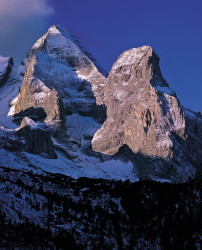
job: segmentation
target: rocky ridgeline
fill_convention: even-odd
[[[129,50],[123,53],[114,64],[107,77],[104,71],[90,54],[82,47],[77,39],[69,32],[57,25],[51,27],[46,34],[35,43],[22,64],[26,71],[23,82],[17,100],[14,105],[14,121],[20,126],[17,131],[17,136],[26,142],[23,150],[51,158],[57,158],[57,151],[77,165],[81,162],[87,166],[89,162],[89,155],[91,164],[103,163],[110,165],[110,161],[121,161],[124,169],[129,161],[133,166],[133,175],[139,178],[164,179],[174,181],[183,181],[195,175],[202,162],[202,120],[201,116],[181,106],[175,92],[170,89],[168,84],[163,77],[159,65],[159,58],[150,46],[146,46]],[[85,125],[86,120],[81,117],[88,117],[92,122]],[[71,123],[75,119],[79,122]],[[87,128],[93,128],[86,132]]]
[[[47,115],[46,120],[63,120],[67,114],[77,112],[83,115],[92,115],[97,110],[96,99],[98,104],[102,104],[102,90],[105,78],[100,72],[104,72],[88,52],[84,50],[84,49],[73,35],[59,26],[52,26],[44,36],[36,42],[28,54],[27,58],[23,62],[23,63],[27,69],[25,75],[24,81],[21,89],[15,109],[15,113],[18,113],[31,107],[35,108],[42,107]]]
[[[202,146],[201,140],[202,136],[202,120],[191,114],[181,106],[175,92],[170,89],[168,84],[163,77],[159,65],[159,58],[150,46],[144,46],[139,48],[129,50],[123,53],[114,64],[108,76],[105,86],[105,104],[107,108],[107,118],[101,129],[96,132],[92,141],[93,150],[106,154],[113,155],[125,144],[135,153],[140,153],[146,156],[150,156],[155,159],[164,159],[169,162],[174,168],[176,164],[180,166],[186,166],[193,162],[199,166],[201,164]]]
[[[185,128],[185,122],[183,109],[180,106],[174,92],[170,90],[168,85],[162,76],[159,66],[159,59],[150,46],[145,46],[124,52],[113,66],[106,81],[105,92],[105,103],[107,107],[107,119],[100,130],[94,135],[93,142],[93,149],[104,153],[112,155],[116,153],[122,145],[126,144],[131,148],[134,153],[142,152],[142,154],[161,157],[165,158],[173,156],[172,151],[173,145],[171,131],[184,138]]]

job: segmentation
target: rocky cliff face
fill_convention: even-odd
[[[105,73],[92,56],[84,49],[73,35],[60,26],[52,26],[45,35],[36,42],[24,60],[21,67],[25,69],[24,79],[18,96],[11,103],[11,110],[8,115],[13,115],[13,121],[20,127],[11,131],[7,129],[5,133],[5,127],[0,127],[0,134],[6,134],[3,141],[8,141],[7,146],[1,148],[12,151],[18,151],[17,156],[8,158],[10,163],[17,166],[20,161],[26,169],[33,165],[41,170],[62,173],[77,178],[83,176],[94,178],[118,179],[136,181],[142,178],[147,179],[179,182],[195,176],[202,163],[202,118],[200,114],[186,109],[180,105],[175,92],[170,89],[168,84],[162,75],[159,65],[159,58],[150,46],[146,46],[129,50],[123,53],[114,64],[107,78]],[[9,93],[14,91],[10,88],[16,81],[10,79],[9,84],[4,91],[8,95],[6,100],[10,100]],[[0,149],[1,164],[5,165],[4,157],[6,153]],[[16,150],[14,143],[16,135],[21,141]],[[24,153],[24,151],[37,155],[33,156]],[[42,157],[55,159],[51,161]]]
[[[46,114],[46,119],[62,120],[63,118],[63,105],[60,94],[53,88],[47,87],[45,83],[39,79],[44,76],[41,72],[41,68],[38,66],[37,61],[37,57],[33,56],[31,60],[25,73],[24,81],[19,94],[16,107],[15,106],[15,111],[16,115],[17,113],[25,111],[30,108],[42,108]]]
[[[13,58],[11,57],[2,57],[0,54],[0,87],[1,87],[5,84],[8,79],[9,75],[12,70],[13,64]]]
[[[194,161],[196,165],[201,165],[201,150],[202,146],[200,142],[202,138],[201,127],[202,129],[202,120],[193,115],[192,116],[195,122],[191,121],[189,115],[185,115],[186,110],[180,104],[176,96],[175,92],[170,89],[168,84],[162,76],[159,64],[159,58],[150,46],[144,46],[124,52],[113,66],[107,78],[104,92],[107,111],[107,119],[101,128],[95,134],[92,141],[92,147],[95,151],[110,155],[117,153],[122,146],[126,145],[131,149],[133,153],[152,158],[152,162],[145,161],[140,163],[151,167],[154,163],[160,166],[164,160],[171,165],[173,169],[176,169],[176,165],[181,166],[187,166]],[[197,128],[195,132],[193,126]],[[192,123],[192,129],[189,128]],[[138,162],[137,158],[134,162]]]
[[[159,66],[159,59],[150,46],[144,46],[124,52],[113,66],[106,81],[105,94],[105,103],[107,107],[107,119],[100,130],[95,134],[92,142],[94,150],[111,155],[115,154],[123,144],[128,145],[134,153],[141,153],[146,155],[150,155],[154,157],[171,158],[173,154],[172,150],[174,146],[172,139],[172,134],[176,134],[185,139],[185,123],[184,112],[174,92],[170,89],[168,84],[162,76]]]
[[[66,114],[75,113],[79,113],[85,115],[92,115],[95,111],[97,107],[96,102],[99,104],[103,104],[102,98],[103,94],[102,90],[105,77],[99,72],[104,72],[101,68],[88,52],[84,50],[84,49],[73,35],[59,26],[52,26],[44,36],[36,42],[23,62],[26,69],[27,67],[23,84],[21,88],[16,107],[15,108],[15,113],[19,113],[31,107],[42,107],[47,115],[46,120],[63,120]]]
[[[43,157],[50,158],[57,158],[57,156],[55,153],[53,144],[49,134],[43,127],[39,122],[39,124],[35,123],[31,118],[25,117],[22,121],[22,122],[17,133],[18,136],[22,142],[22,146],[24,150],[30,153],[40,155],[40,153]]]

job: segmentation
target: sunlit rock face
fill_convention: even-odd
[[[151,47],[147,46],[142,47],[124,52],[113,66],[106,81],[105,94],[105,101],[107,108],[107,119],[100,130],[95,133],[92,143],[94,150],[111,155],[115,154],[123,144],[127,144],[134,153],[141,153],[147,155],[156,156],[164,158],[172,158],[174,145],[172,137],[176,134],[183,138],[185,137],[185,126],[184,111],[180,106],[175,94],[169,87],[168,83],[163,79],[159,66],[159,59]]]
[[[47,115],[46,121],[55,120],[63,120],[66,114],[78,113],[84,115],[97,115],[95,110],[98,110],[97,104],[102,105],[103,103],[103,90],[105,78],[103,74],[104,70],[99,66],[95,60],[80,44],[73,34],[69,32],[57,25],[58,26],[52,26],[45,35],[36,42],[23,62],[26,69],[24,81],[22,85],[15,110],[15,114],[21,112],[31,107],[42,107]]]
[[[6,111],[3,119],[7,129],[0,127],[0,148],[16,152],[18,159],[11,157],[12,165],[18,164],[21,160],[26,167],[29,162],[37,168],[64,174],[77,178],[81,177],[115,179],[136,181],[141,178],[146,179],[176,182],[186,181],[190,177],[195,177],[202,164],[202,117],[200,113],[196,113],[183,107],[163,77],[159,65],[159,58],[150,46],[146,46],[129,50],[123,53],[114,64],[106,79],[105,73],[92,56],[82,47],[77,39],[71,33],[60,26],[56,25],[51,27],[45,35],[36,42],[17,71],[10,79],[0,91],[1,110],[8,109],[9,102],[11,107],[9,114],[13,116],[13,120],[6,124],[8,119]],[[12,130],[9,126],[12,122],[21,127]],[[0,151],[0,162],[3,166],[4,151]],[[15,96],[22,81],[23,81],[18,97]],[[53,158],[54,160],[48,161],[43,158]]]
[[[163,159],[168,162],[172,169],[176,169],[176,166],[191,166],[191,162],[199,166],[202,162],[201,158],[202,140],[202,122],[201,117],[197,116],[193,111],[191,115],[188,111],[181,106],[176,96],[175,92],[170,89],[168,84],[162,76],[159,66],[159,58],[150,46],[144,46],[139,48],[126,51],[121,55],[113,66],[106,81],[105,90],[105,102],[107,109],[107,119],[101,128],[95,134],[92,141],[92,147],[95,151],[110,155],[117,153],[122,146],[126,145],[135,153],[152,157],[153,159]],[[151,162],[147,166],[153,166]]]
[[[62,120],[63,116],[63,105],[60,94],[53,88],[46,86],[46,78],[42,82],[43,75],[42,71],[37,62],[37,57],[33,56],[30,62],[26,71],[23,84],[20,90],[20,93],[18,97],[17,104],[15,108],[15,114],[26,110],[31,107],[36,108],[43,108],[46,113],[46,119]]]
[[[13,58],[11,57],[2,57],[0,54],[0,87],[1,87],[5,84],[9,77],[11,70],[12,72],[13,62]]]

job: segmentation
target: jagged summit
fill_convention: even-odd
[[[99,71],[101,73],[105,76],[107,76],[107,71],[104,69],[103,68],[91,54],[80,44],[79,40],[75,37],[73,33],[69,31],[60,25],[53,25],[49,28],[48,32],[52,33],[56,32],[61,34],[69,40],[70,40],[78,46],[83,52],[95,65]]]
[[[93,149],[97,151],[111,155],[117,152],[121,146],[125,144],[129,146],[135,153],[140,152],[147,155],[162,157],[173,157],[170,149],[174,146],[171,137],[171,131],[183,134],[185,127],[185,123],[183,109],[179,104],[174,92],[170,89],[168,84],[163,77],[159,65],[159,58],[150,46],[145,46],[134,49],[134,48],[124,52],[114,64],[107,78],[105,90],[105,103],[107,107],[107,119],[100,130],[94,135],[93,142]]]
[[[77,113],[88,114],[96,112],[96,104],[103,104],[102,95],[103,97],[103,89],[105,78],[99,71],[102,71],[101,67],[97,67],[94,59],[80,44],[78,40],[71,33],[60,26],[54,25],[49,28],[48,32],[35,43],[24,61],[24,65],[26,66],[26,71],[24,80],[15,109],[15,113],[22,112],[32,107],[36,108],[41,107],[44,109],[47,114],[47,120],[62,120],[67,113]]]
[[[135,181],[141,178],[147,178],[155,180],[184,181],[196,174],[196,170],[202,162],[202,121],[201,117],[181,106],[174,91],[170,89],[168,84],[162,75],[159,64],[159,57],[149,45],[124,51],[113,65],[107,77],[102,73],[102,69],[93,58],[81,45],[74,35],[59,25],[53,25],[33,46],[22,64],[26,71],[23,82],[18,95],[15,99],[20,82],[12,79],[9,80],[10,87],[4,86],[2,100],[6,95],[6,101],[12,105],[9,115],[13,115],[13,120],[20,128],[11,131],[3,129],[1,143],[12,152],[16,152],[16,144],[18,153],[16,158],[10,158],[12,163],[17,166],[19,162],[23,162],[25,169],[32,165],[42,170],[61,173],[75,177],[85,176],[95,178],[119,179]],[[1,160],[4,159],[5,151],[0,151]],[[13,92],[12,83],[17,82]],[[52,162],[46,158],[53,158]],[[8,135],[3,137],[4,132]],[[13,139],[15,135],[18,139]],[[28,156],[25,151],[30,153]],[[5,164],[2,160],[1,164]]]
[[[126,51],[122,54],[114,64],[109,74],[105,83],[105,104],[107,108],[107,118],[103,125],[94,135],[92,142],[92,146],[93,150],[109,155],[115,155],[126,144],[134,154],[148,156],[151,161],[143,160],[138,163],[137,159],[134,164],[141,169],[143,164],[149,168],[152,166],[159,166],[169,164],[174,170],[181,166],[184,172],[187,167],[191,170],[192,160],[197,164],[201,161],[201,152],[202,146],[199,138],[200,136],[198,132],[194,136],[193,129],[194,125],[188,118],[186,109],[180,105],[180,103],[176,96],[175,92],[170,89],[168,84],[163,77],[159,65],[159,58],[151,47],[144,46],[139,48]],[[196,119],[197,127],[201,132],[201,120]],[[195,136],[195,143],[191,140]],[[162,160],[166,160],[163,164]]]
[[[169,86],[165,79],[163,78],[159,65],[159,57],[150,46],[141,46],[143,47],[133,48],[131,49],[126,51],[120,55],[118,59],[113,65],[111,71],[118,71],[122,70],[123,71],[127,74],[127,72],[131,70],[131,68],[136,69],[136,75],[132,76],[135,77],[139,79],[143,79],[151,82],[152,86],[157,87],[167,87]]]
[[[106,75],[107,74],[105,70],[100,66],[96,60],[90,53],[85,50],[76,37],[72,33],[61,26],[59,25],[52,25],[48,30],[46,34],[39,39],[37,41],[33,46],[29,52],[26,59],[22,62],[26,65],[28,64],[31,59],[32,56],[35,51],[42,52],[44,52],[48,54],[51,54],[56,57],[60,56],[60,60],[64,60],[67,64],[67,60],[70,65],[78,68],[84,66],[87,64],[91,65],[91,67],[95,66],[98,70],[98,71],[104,75]],[[83,58],[83,54],[85,55],[85,59]]]
[[[116,62],[113,64],[112,69],[113,70],[114,68],[114,70],[121,66],[123,67],[129,65],[134,64],[138,65],[137,64],[141,63],[141,59],[150,51],[151,52],[153,52],[153,49],[149,46],[141,46],[143,47],[133,48],[123,52],[118,58]],[[155,56],[157,56],[156,53]]]

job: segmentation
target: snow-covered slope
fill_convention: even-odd
[[[102,91],[104,84],[105,76],[104,78],[105,72],[97,62],[81,45],[71,32],[67,31],[59,25],[55,25],[50,27],[47,33],[34,44],[23,63],[27,68],[33,57],[36,57],[36,63],[38,64],[42,77],[41,81],[43,82],[44,78],[48,80],[48,85],[52,88],[56,88],[62,96],[75,99],[77,102],[82,104],[83,100],[88,97],[96,99],[98,104],[102,104],[102,97],[103,93]],[[74,100],[70,101],[74,103]],[[38,77],[39,72],[37,72]]]
[[[45,35],[36,42],[23,61],[22,65],[14,69],[4,87],[0,89],[0,108],[1,113],[0,124],[1,128],[0,133],[1,140],[0,147],[0,161],[1,165],[24,170],[31,169],[38,173],[60,173],[77,178],[82,177],[116,179],[136,181],[140,178],[174,182],[185,181],[190,177],[194,177],[201,162],[202,152],[201,138],[202,132],[202,120],[199,114],[189,112],[182,107],[177,99],[175,92],[171,90],[162,75],[159,66],[159,59],[150,46],[145,46],[124,52],[113,66],[107,80],[103,70],[92,56],[84,49],[73,35],[60,26],[56,25],[51,27]]]
[[[12,71],[13,63],[13,58],[11,57],[2,57],[0,54],[0,87],[4,85],[6,82],[8,78],[11,71]]]
[[[12,115],[14,115],[14,109],[17,102],[17,97],[19,93],[19,88],[22,84],[23,78],[22,73],[23,75],[23,68],[20,64],[20,66],[14,67],[5,85],[1,88],[0,89],[0,115],[1,113],[0,122],[0,126],[3,127],[10,129],[17,128],[16,123],[15,125],[12,121],[13,119]]]

